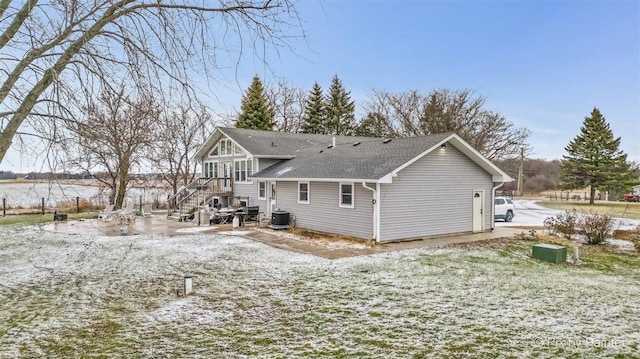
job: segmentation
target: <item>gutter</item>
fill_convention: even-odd
[[[495,194],[496,190],[504,185],[504,182],[501,182],[500,184],[492,188],[492,196],[491,200],[492,204],[491,217],[491,229],[492,231],[495,230]]]
[[[376,243],[379,243],[378,233],[379,231],[379,202],[378,197],[379,191],[366,185],[366,182],[362,181],[362,187],[371,191],[373,196],[372,200],[373,208],[373,226],[372,237]],[[377,183],[376,187],[380,186]]]

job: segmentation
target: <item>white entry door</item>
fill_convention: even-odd
[[[270,189],[271,187],[270,195],[270,199],[269,208],[270,212],[269,215],[277,209],[277,205],[276,200],[277,196],[276,187],[276,182],[270,182]]]
[[[473,210],[472,221],[472,231],[475,233],[482,232],[484,229],[484,220],[483,205],[484,191],[480,190],[473,190],[473,202],[472,206]]]

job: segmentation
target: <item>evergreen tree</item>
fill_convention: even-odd
[[[595,192],[597,188],[609,190],[623,189],[630,186],[634,178],[626,154],[619,150],[620,138],[615,139],[609,125],[598,109],[594,108],[589,117],[585,117],[580,134],[565,147],[568,154],[563,156],[561,167],[561,186],[566,189],[575,189],[590,186],[590,204],[594,203]]]
[[[326,134],[326,112],[322,90],[319,84],[315,82],[308,98],[305,103],[305,113],[304,113],[301,133]]]
[[[390,138],[395,137],[393,133],[389,129],[387,125],[389,120],[382,114],[378,112],[369,112],[360,122],[354,129],[354,135],[358,136],[367,137],[385,137]]]
[[[332,80],[330,92],[326,101],[327,120],[326,133],[328,134],[345,135],[350,135],[354,132],[355,112],[355,105],[350,96],[350,92],[346,91],[337,75],[335,75]]]
[[[267,103],[263,86],[261,81],[258,76],[254,76],[251,84],[247,90],[246,94],[243,98],[241,106],[241,111],[236,122],[236,127],[240,128],[272,131],[274,124],[274,112]]]

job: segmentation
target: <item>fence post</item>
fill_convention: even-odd
[[[76,212],[79,213],[80,213],[79,198],[79,196],[77,196],[76,199]]]
[[[142,195],[140,195],[139,198],[139,210],[142,211]]]
[[[3,217],[6,217],[6,198],[3,198]]]
[[[41,198],[41,203],[42,215],[46,214],[45,213],[45,199],[43,198]]]

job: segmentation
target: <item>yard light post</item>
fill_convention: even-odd
[[[186,296],[192,293],[193,289],[192,286],[193,288],[192,282],[193,276],[189,274],[185,274],[184,277],[184,295]]]

